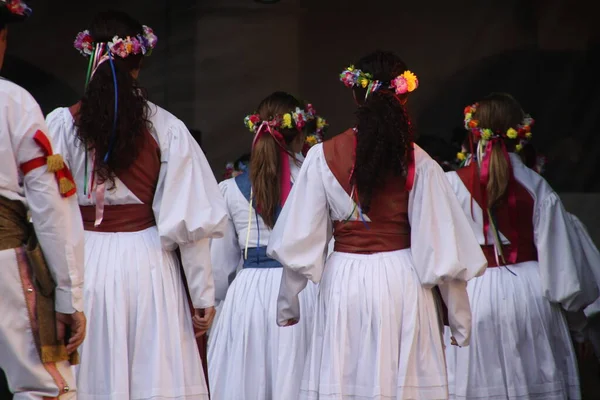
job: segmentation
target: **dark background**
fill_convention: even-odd
[[[461,127],[463,107],[492,91],[510,91],[536,120],[533,144],[550,158],[546,178],[561,193],[600,192],[600,180],[595,177],[600,167],[599,127],[600,123],[600,64],[599,33],[595,1],[539,0],[418,1],[388,0],[282,0],[276,4],[264,5],[251,0],[188,0],[72,1],[58,2],[34,1],[34,14],[27,24],[13,27],[9,35],[9,54],[3,74],[31,91],[47,112],[58,106],[74,104],[82,91],[87,63],[71,45],[77,32],[86,28],[96,11],[108,8],[122,9],[154,28],[159,38],[156,52],[146,60],[141,79],[152,100],[180,117],[190,128],[202,130],[203,147],[215,172],[220,175],[226,161],[233,160],[249,149],[251,137],[242,124],[243,117],[254,110],[260,100],[275,89],[287,90],[311,102],[331,122],[330,136],[352,126],[353,102],[349,91],[337,80],[340,71],[365,53],[377,48],[395,50],[418,76],[421,85],[408,102],[419,134],[450,139],[454,130]]]

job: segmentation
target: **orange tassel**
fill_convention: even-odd
[[[59,180],[59,190],[62,196],[72,191],[75,187],[74,183],[72,181],[65,177],[61,177]]]
[[[55,173],[60,170],[62,170],[65,166],[64,161],[61,155],[59,154],[54,154],[47,157],[47,168],[48,172]]]

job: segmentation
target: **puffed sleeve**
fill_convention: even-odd
[[[484,273],[487,263],[466,216],[441,168],[421,150],[415,148],[415,182],[409,198],[409,218],[411,226],[411,249],[416,271],[423,286],[430,287],[438,285],[448,311],[448,317],[451,330],[459,345],[464,346],[469,343],[471,326],[471,311],[466,286],[467,281]]]
[[[271,234],[267,250],[268,255],[283,264],[283,273],[277,305],[277,324],[282,325],[290,319],[300,319],[300,310],[298,295],[306,286],[309,279],[316,283],[320,281],[326,258],[331,235],[331,224],[327,202],[327,198],[322,179],[323,174],[320,157],[322,157],[322,147],[320,144],[311,148],[303,164],[286,203]]]
[[[168,131],[157,134],[167,136],[167,146],[161,145],[161,168],[153,206],[160,238],[165,249],[172,250],[179,246],[182,258],[182,262],[194,308],[205,308],[214,305],[214,284],[211,265],[210,250],[210,239],[222,237],[227,220],[226,206],[214,176],[204,154],[183,123],[177,119],[167,127]]]
[[[228,207],[228,216],[224,231],[223,237],[218,239],[211,240],[211,256],[215,286],[215,292],[216,302],[224,301],[230,282],[230,277],[234,274],[242,259],[242,254],[238,239],[237,233]],[[231,189],[231,180],[220,182],[219,186],[227,204],[228,202],[228,193]]]
[[[69,314],[83,310],[83,276],[84,250],[83,227],[76,196],[64,198],[60,195],[56,179],[53,173],[48,172],[46,165],[28,172],[23,179],[25,193],[37,238],[56,285],[55,292],[55,308],[57,312]],[[41,111],[33,99],[27,95],[17,109],[12,109],[8,116],[9,130],[13,135],[13,144],[18,163],[22,164],[32,159],[44,156],[40,148],[33,138],[37,131],[43,132],[51,142],[55,153],[59,152],[53,142],[53,132],[49,131]]]
[[[590,236],[584,224],[573,214],[569,214],[571,220],[577,233],[580,245],[581,245],[586,266],[596,279],[596,283],[600,286],[600,253],[594,242]],[[600,297],[593,303],[584,309],[586,317],[589,317],[600,313]]]
[[[588,266],[575,228],[556,193],[551,191],[541,199],[537,199],[534,217],[534,231],[543,290],[546,298],[551,302],[558,303],[567,311],[576,312],[580,311],[596,300],[599,296],[596,280]]]

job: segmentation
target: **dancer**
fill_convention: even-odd
[[[8,389],[16,400],[53,398],[74,399],[77,393],[70,365],[77,362],[77,349],[85,337],[86,322],[83,310],[82,288],[83,284],[83,228],[76,201],[73,181],[60,156],[46,135],[47,129],[41,110],[31,95],[18,86],[0,77],[0,156],[2,160],[0,171],[0,263],[2,270],[0,281],[0,315],[0,374],[5,370]],[[3,63],[7,44],[8,24],[25,20],[32,11],[22,0],[0,0],[0,69]],[[29,222],[28,211],[33,223],[33,230]],[[12,397],[10,393],[2,393],[3,397]]]
[[[493,94],[465,109],[465,125],[477,150],[472,159],[476,161],[456,172],[449,172],[447,176],[488,260],[488,269],[484,275],[470,282],[468,288],[473,317],[472,339],[469,348],[447,348],[447,357],[451,399],[580,399],[576,362],[567,325],[560,306],[569,311],[579,312],[598,297],[598,290],[593,278],[585,270],[576,241],[571,240],[576,234],[558,196],[542,177],[525,166],[517,153],[530,138],[533,119],[524,113],[515,99],[506,94]]]
[[[194,324],[200,335],[207,330],[214,315],[214,290],[209,251],[210,238],[222,236],[227,217],[224,202],[205,156],[183,123],[170,113],[148,101],[137,80],[142,61],[153,49],[157,40],[151,29],[120,12],[102,12],[95,17],[91,29],[78,35],[75,47],[90,58],[90,78],[82,100],[72,107],[56,109],[47,118],[53,137],[64,152],[78,186],[79,203],[86,233],[85,284],[85,310],[89,320],[88,338],[81,350],[82,360],[77,377],[80,388],[79,399],[208,399],[207,388],[195,339],[179,263],[174,250],[179,249],[195,313]]]
[[[301,152],[306,138],[306,122],[315,118],[312,107],[301,108],[301,103],[288,93],[275,92],[263,100],[258,107],[257,113],[246,118],[246,125],[255,136],[248,171],[220,184],[229,212],[229,227],[223,239],[213,240],[211,249],[218,300],[224,300],[218,320],[209,338],[209,371],[213,400],[276,399],[284,400],[297,398],[310,336],[313,304],[316,297],[316,286],[310,285],[300,296],[300,306],[307,317],[293,329],[279,328],[275,321],[277,295],[282,274],[281,264],[266,256],[266,247],[272,237],[271,230],[297,176],[302,158]],[[244,267],[228,289],[229,281],[241,263]]]
[[[342,73],[342,81],[352,89],[358,105],[356,128],[347,131],[310,150],[273,232],[267,253],[284,265],[277,310],[277,322],[282,326],[293,325],[307,317],[299,306],[298,293],[311,281],[320,283],[310,350],[305,369],[300,399],[447,399],[447,383],[441,332],[432,287],[441,284],[456,342],[462,346],[469,344],[470,314],[465,282],[485,270],[485,259],[440,167],[413,142],[410,121],[405,108],[406,96],[418,86],[417,78],[394,53],[376,52],[366,56]],[[325,263],[326,248],[332,233],[335,238],[335,251]]]

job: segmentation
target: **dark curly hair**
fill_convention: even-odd
[[[382,187],[390,176],[406,176],[408,155],[412,149],[413,139],[411,123],[404,104],[407,95],[398,96],[391,90],[383,88],[371,94],[365,99],[366,88],[354,88],[354,95],[359,106],[355,114],[357,118],[357,143],[355,169],[352,180],[358,189],[361,206],[365,213],[369,211],[372,196],[377,189]],[[396,77],[407,70],[406,64],[394,53],[381,51],[376,51],[360,59],[354,66],[366,73],[370,73],[374,79],[383,83],[384,88]]]
[[[132,75],[132,71],[139,70],[144,56],[132,54],[125,58],[113,57],[118,89],[118,105],[115,138],[109,158],[104,163],[104,158],[108,151],[113,129],[114,106],[115,98],[112,69],[109,61],[101,64],[86,88],[75,122],[79,139],[86,145],[88,150],[95,150],[96,154],[94,169],[100,183],[110,181],[113,189],[116,173],[128,169],[138,156],[138,142],[143,139],[144,132],[152,127],[149,120],[150,110],[145,91],[139,86],[136,78]],[[90,33],[95,43],[106,43],[116,36],[123,38],[128,36],[132,37],[143,33],[143,26],[127,14],[115,11],[108,11],[97,14],[92,23]]]

